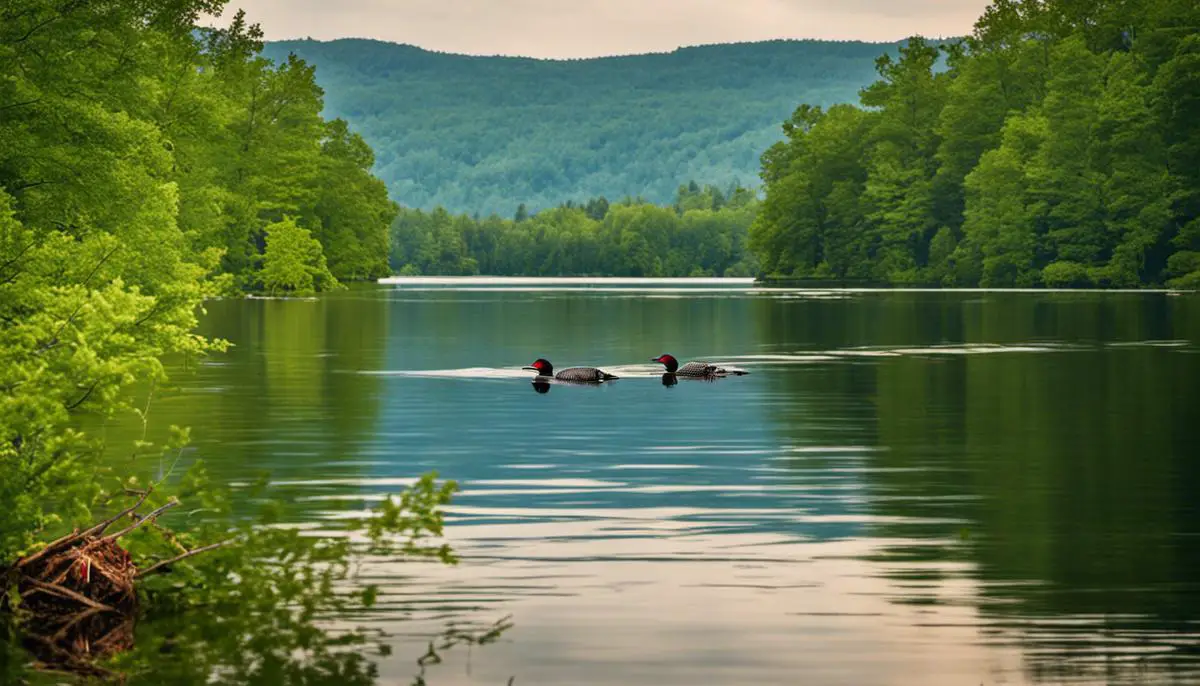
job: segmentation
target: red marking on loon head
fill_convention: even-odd
[[[536,371],[541,376],[553,376],[553,367],[551,363],[543,358],[538,358],[529,366],[522,368],[526,370]]]
[[[662,354],[658,358],[654,358],[652,361],[664,364],[668,373],[674,373],[678,368],[678,361],[672,355],[666,354]]]

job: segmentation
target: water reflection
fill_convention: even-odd
[[[1076,345],[1045,349],[1049,354],[966,355],[936,358],[908,354],[837,377],[840,384],[850,383],[848,398],[873,397],[872,409],[861,418],[883,450],[864,472],[871,523],[868,534],[882,543],[871,555],[896,604],[974,606],[980,633],[990,644],[1020,646],[1032,681],[1083,680],[1116,683],[1160,673],[1150,681],[1195,678],[1200,614],[1200,582],[1188,571],[1200,563],[1200,504],[1190,495],[1200,484],[1190,428],[1200,419],[1200,358],[1188,338],[1196,300],[1187,315],[1164,306],[1166,299],[1092,297],[1083,307],[1079,298],[1029,299],[996,303],[1004,317],[937,299],[896,304],[896,326],[925,319],[908,340],[953,342],[1034,341]],[[839,393],[828,374],[783,375],[773,378],[790,393]],[[836,340],[848,327],[874,327],[875,316],[820,329]],[[803,323],[766,318],[770,337],[787,337],[777,329]]]
[[[934,293],[825,294],[735,291],[654,292],[359,290],[308,303],[223,301],[210,307],[207,329],[238,344],[155,408],[162,422],[192,425],[197,449],[225,478],[244,478],[265,467],[289,504],[288,520],[314,528],[378,500],[430,468],[462,481],[464,490],[451,511],[450,535],[464,562],[454,569],[370,559],[360,573],[381,589],[377,607],[352,621],[387,630],[395,658],[379,664],[382,682],[406,683],[429,638],[455,621],[485,625],[510,612],[518,625],[500,644],[472,657],[447,655],[434,683],[579,683],[778,683],[802,674],[810,683],[1157,683],[1198,678],[1200,518],[1192,429],[1199,421],[1200,298],[1153,295]],[[516,366],[532,351],[613,369],[623,380],[587,390],[534,383]],[[683,383],[643,364],[647,348],[736,363],[755,373],[718,384]]]

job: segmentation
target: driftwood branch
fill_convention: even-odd
[[[95,615],[106,610],[101,607],[89,607],[88,609],[78,613],[63,625],[51,638],[51,642],[56,643],[66,637],[70,631],[82,622]]]
[[[115,608],[93,600],[83,595],[57,584],[50,583],[31,578],[26,581],[43,592],[49,593],[73,600],[89,607],[104,611],[116,612]]]
[[[15,566],[18,569],[38,560],[47,555],[65,547],[79,538],[83,535],[77,530],[73,532],[53,541],[41,550],[33,554],[18,561]]]
[[[227,540],[204,546],[191,550],[169,559],[158,562],[147,568],[139,571],[135,576],[136,580],[155,573],[168,567],[173,564],[190,557],[222,547],[233,543],[235,539]]]
[[[134,504],[82,531],[78,529],[52,542],[39,551],[18,561],[11,568],[0,570],[21,602],[19,619],[24,644],[43,670],[58,670],[80,676],[108,676],[97,660],[132,648],[138,600],[135,584],[138,579],[169,570],[181,561],[241,540],[235,533],[227,540],[189,550],[180,543],[173,532],[157,523],[156,518],[182,503],[174,497],[143,516],[139,512],[155,489],[153,484],[144,490],[122,489],[117,493],[137,497]],[[139,571],[128,551],[120,545],[119,539],[143,526],[158,529],[181,553],[156,562]],[[117,532],[107,532],[126,517],[133,520]]]
[[[168,502],[141,518],[133,524],[115,533],[104,537],[98,540],[97,543],[105,543],[114,541],[152,521],[166,511],[181,504],[178,500],[172,497]]]
[[[122,519],[132,514],[142,505],[152,492],[153,488],[149,488],[138,494],[139,498],[135,504],[127,508],[87,530],[84,535],[101,535],[113,524]]]

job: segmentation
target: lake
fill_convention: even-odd
[[[201,331],[236,343],[189,374],[176,372],[177,391],[154,401],[152,420],[191,426],[194,442],[184,460],[204,458],[214,474],[235,481],[269,469],[290,521],[315,528],[349,508],[367,507],[430,469],[460,482],[463,490],[449,510],[448,538],[463,559],[456,567],[375,559],[361,573],[382,588],[372,613],[349,619],[388,629],[395,653],[380,663],[382,683],[410,683],[429,638],[452,623],[482,627],[510,614],[515,625],[496,645],[452,651],[424,676],[430,684],[770,684],[1155,684],[1200,682],[1200,296],[1162,293],[790,290],[731,283],[407,281],[301,300],[238,299],[209,302]],[[522,368],[540,356],[562,366],[601,365],[623,377],[599,388],[558,385],[537,393]],[[737,365],[750,375],[666,386],[652,358],[664,353]]]

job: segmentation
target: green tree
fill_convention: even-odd
[[[273,295],[282,294],[307,295],[319,290],[327,290],[338,287],[338,283],[327,267],[321,245],[308,230],[298,226],[292,217],[286,216],[280,221],[266,226],[266,248],[262,259],[263,265],[258,275],[266,292]]]
[[[887,55],[880,57],[877,66],[881,79],[862,91],[862,101],[865,106],[879,108],[881,113],[871,134],[873,150],[863,197],[865,214],[875,256],[873,271],[877,277],[893,281],[912,282],[921,280],[920,268],[927,262],[928,244],[937,228],[932,181],[936,168],[932,160],[938,144],[936,125],[945,101],[946,77],[933,71],[939,55],[939,49],[914,36],[900,50],[900,58],[897,62]]]
[[[1092,270],[1093,281],[1101,284],[1123,287],[1160,282],[1165,265],[1162,256],[1171,224],[1169,180],[1165,143],[1152,109],[1151,90],[1145,66],[1133,53],[1116,53],[1110,61],[1094,127],[1090,156],[1103,177],[1101,192],[1104,218],[1102,257],[1108,257],[1107,264]]]
[[[373,151],[358,134],[351,132],[344,120],[334,120],[326,124],[324,137],[321,145],[319,191],[314,210],[319,225],[314,232],[325,250],[331,273],[339,279],[350,280],[374,279],[388,274],[389,230],[399,208],[388,198],[385,185],[369,173],[374,161]]]
[[[1193,24],[1190,35],[1180,41],[1173,56],[1160,67],[1154,78],[1154,104],[1162,129],[1170,173],[1168,183],[1173,223],[1178,229],[1171,246],[1179,252],[1168,258],[1168,272],[1177,286],[1193,286],[1200,281],[1195,255],[1200,252],[1200,41]]]
[[[1030,182],[1026,170],[1047,134],[1045,119],[1036,116],[1012,118],[1006,123],[1001,146],[985,154],[977,167],[965,180],[967,195],[964,228],[964,241],[959,247],[960,281],[987,287],[1031,286],[1038,282],[1035,264],[1036,238],[1027,195]]]
[[[947,58],[942,70],[935,49],[920,38],[909,39],[897,60],[885,55],[878,60],[879,80],[862,91],[860,115],[871,122],[865,134],[849,141],[819,108],[803,104],[783,127],[789,139],[768,149],[761,160],[766,199],[750,234],[752,247],[768,274],[788,276],[868,276],[878,281],[997,286],[1123,286],[1195,283],[1193,254],[1200,253],[1200,106],[1200,40],[1196,36],[1200,12],[1195,3],[1161,0],[1144,3],[1082,3],[998,0],[986,9],[969,38],[942,46]],[[829,146],[842,166],[823,165],[820,152]]]

